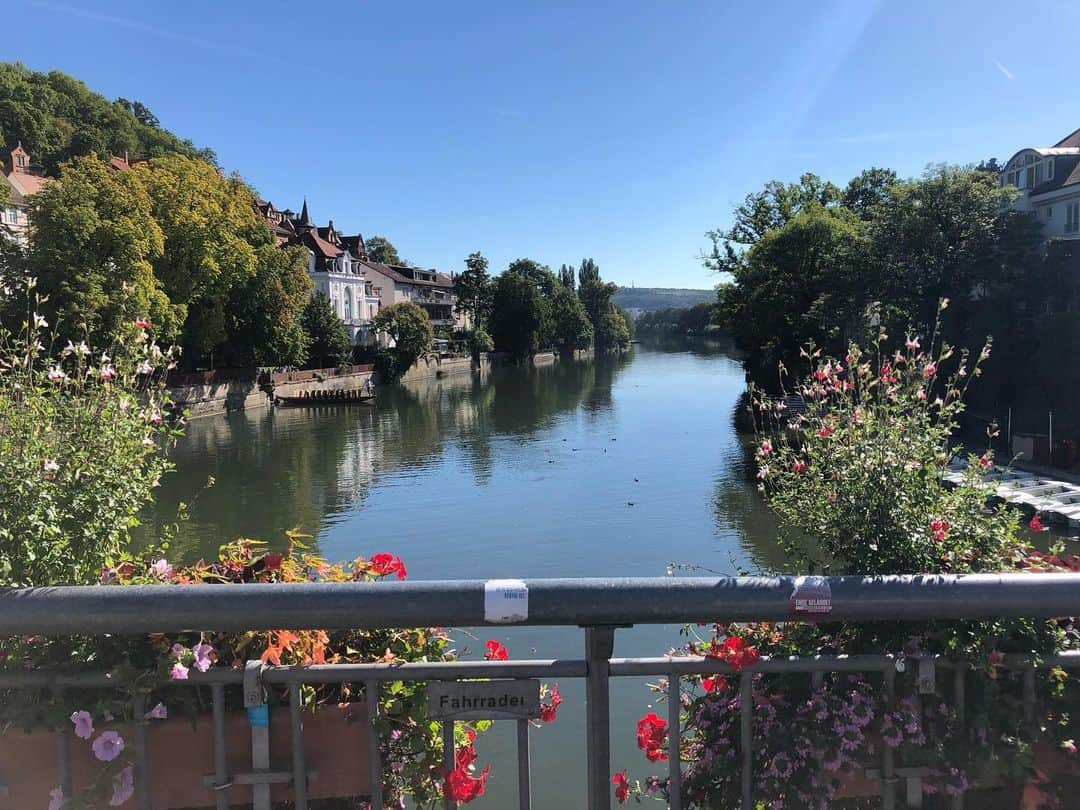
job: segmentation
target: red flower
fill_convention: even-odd
[[[924,367],[923,371],[923,375],[924,379],[929,379],[936,375],[937,371],[937,367],[935,363],[931,362]]]
[[[370,570],[378,576],[386,576],[392,573],[396,573],[398,581],[406,579],[407,573],[404,563],[397,556],[386,553],[380,553],[373,556],[370,561]]]
[[[151,324],[149,320],[145,318],[136,318],[135,325],[137,328],[145,330],[151,328]]]
[[[828,438],[835,433],[835,428],[825,425],[820,428],[818,432],[818,436],[822,438]]]
[[[797,461],[793,463],[791,468],[792,472],[799,473],[803,472],[807,469],[807,465],[802,461]]]
[[[725,677],[721,675],[703,678],[702,685],[706,693],[712,693],[716,691],[726,691],[729,685]]]
[[[615,786],[615,797],[619,804],[625,803],[628,799],[630,786],[627,777],[626,771],[622,770],[615,773],[612,778],[612,781]]]
[[[1042,522],[1038,514],[1035,514],[1032,518],[1029,524],[1030,529],[1035,532],[1041,532],[1047,529]]]
[[[475,745],[476,732],[470,728],[466,733],[469,742],[464,746],[456,750],[455,755],[455,769],[466,769],[474,763],[476,759]]]
[[[456,768],[446,776],[446,792],[453,802],[467,803],[483,795],[485,791],[486,780],[490,771],[490,765],[485,767],[478,777],[471,776],[465,768]]]
[[[946,520],[938,518],[936,518],[931,521],[930,526],[935,540],[939,542],[944,540],[950,527]]]
[[[706,655],[709,657],[716,658],[728,664],[736,671],[757,663],[760,658],[757,648],[750,645],[744,638],[736,636],[728,636],[721,645],[714,641]]]
[[[637,744],[640,749],[645,751],[648,760],[654,762],[669,759],[667,754],[662,748],[668,735],[667,723],[651,711],[637,722]]]
[[[281,569],[284,558],[282,554],[267,554],[263,556],[263,570],[268,571],[276,571]]]
[[[509,660],[507,648],[494,639],[490,639],[486,643],[487,652],[483,655],[485,660]]]
[[[552,687],[550,695],[550,700],[541,704],[540,713],[540,720],[546,723],[555,722],[558,707],[563,701],[559,692],[557,684]]]

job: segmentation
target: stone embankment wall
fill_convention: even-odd
[[[353,390],[366,388],[370,380],[380,383],[372,365],[356,365],[341,368],[267,373],[261,374],[254,369],[227,369],[171,375],[168,387],[177,410],[187,410],[191,418],[269,406],[272,396],[295,397],[306,391],[323,390]],[[467,357],[430,357],[419,360],[402,376],[405,382],[473,372],[486,373],[495,365],[507,362],[506,356],[498,353],[482,353],[478,359]],[[533,357],[533,364],[537,366],[551,365],[560,361],[559,354],[552,352],[540,352]],[[581,350],[574,353],[575,361],[592,357],[592,350]]]

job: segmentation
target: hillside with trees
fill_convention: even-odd
[[[716,299],[716,291],[711,289],[664,288],[652,287],[619,287],[613,297],[614,303],[622,309],[647,312],[664,309],[687,308],[703,303],[714,303]]]
[[[148,107],[142,103],[121,98],[111,101],[92,91],[81,81],[58,71],[46,73],[33,71],[18,63],[0,63],[0,140],[8,149],[20,142],[47,175],[55,176],[63,162],[77,156],[94,154],[106,160],[114,155],[140,159],[179,154],[217,164],[212,150],[198,148],[191,141],[182,139],[163,128]]]

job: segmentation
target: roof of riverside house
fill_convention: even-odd
[[[414,268],[397,265],[389,265],[368,260],[361,260],[361,263],[385,275],[394,281],[423,286],[453,289],[454,282],[449,275],[433,270],[421,268]],[[435,274],[435,280],[431,281],[414,278],[414,270]]]
[[[13,172],[7,175],[7,179],[19,197],[23,198],[31,196],[39,192],[52,181],[50,178],[18,172]],[[21,202],[21,199],[16,199],[15,202]]]

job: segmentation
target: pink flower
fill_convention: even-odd
[[[50,800],[47,810],[61,810],[64,803],[65,799],[62,787],[55,787],[50,793]]]
[[[792,472],[798,473],[802,473],[807,469],[807,465],[801,460],[793,463],[791,468]]]
[[[931,521],[930,526],[934,539],[939,542],[944,540],[949,529],[950,528],[948,522],[940,518],[936,518]]]
[[[110,363],[102,366],[99,372],[99,375],[102,380],[107,381],[113,379],[116,375],[115,369]]]
[[[84,710],[80,710],[71,714],[70,719],[74,726],[74,732],[76,736],[82,739],[89,739],[93,734],[94,730],[92,717],[90,713]]]
[[[166,706],[161,702],[159,702],[144,716],[148,719],[167,719],[168,713]]]
[[[821,427],[818,431],[818,436],[822,438],[828,438],[835,433],[835,428],[826,425]]]
[[[924,402],[926,401],[928,397],[926,391],[920,389],[916,395],[918,400]]]
[[[1062,742],[1062,748],[1070,753],[1075,754],[1077,753],[1077,747],[1072,739],[1069,739]]]
[[[772,452],[773,448],[771,444],[767,439],[761,443],[760,450],[761,455],[768,455]]]
[[[136,319],[135,324],[136,327],[143,330],[151,328],[151,324],[149,320],[141,317]]]
[[[66,379],[68,375],[58,366],[54,366],[48,373],[48,379],[51,381],[57,381]]]
[[[174,571],[172,566],[164,559],[160,559],[149,566],[152,575],[161,580],[168,580],[172,578]]]
[[[114,780],[113,785],[113,795],[109,802],[110,806],[116,807],[125,804],[132,796],[134,792],[134,781],[133,766],[129,765],[121,770]]]
[[[110,730],[101,733],[94,741],[91,747],[96,758],[100,761],[105,762],[109,762],[115,759],[124,750],[125,744],[123,738],[115,731]]]
[[[937,367],[934,362],[930,362],[924,366],[922,374],[924,379],[929,379],[936,375],[937,371]]]
[[[189,669],[179,662],[176,662],[170,670],[170,677],[174,680],[188,680]]]
[[[1030,529],[1034,532],[1041,532],[1046,530],[1045,526],[1042,522],[1037,513],[1032,518],[1029,524]]]
[[[920,343],[918,337],[908,337],[906,341],[905,346],[908,350],[916,350],[920,348]]]
[[[989,470],[993,465],[993,457],[992,452],[988,450],[988,451],[978,458],[977,462],[980,468],[984,470]]]
[[[192,649],[195,658],[194,665],[197,670],[201,672],[206,672],[211,667],[212,663],[210,655],[213,651],[213,647],[205,643],[201,642],[195,645]]]

